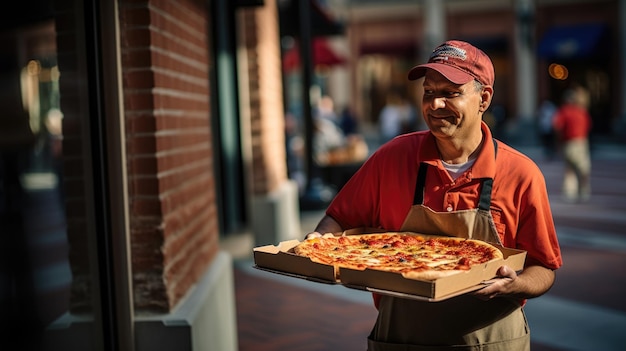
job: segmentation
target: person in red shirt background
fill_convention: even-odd
[[[559,141],[560,148],[565,164],[562,190],[565,200],[571,202],[588,200],[591,194],[590,178],[591,168],[591,160],[589,146],[589,136],[592,124],[591,118],[588,111],[589,95],[586,89],[581,86],[576,86],[565,91],[563,95],[563,101],[554,118],[553,125]]]

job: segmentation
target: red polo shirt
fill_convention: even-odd
[[[562,140],[567,141],[577,139],[582,139],[587,138],[591,128],[591,117],[585,108],[574,104],[565,104],[557,110],[553,123],[554,128],[558,131]]]
[[[555,270],[563,265],[543,175],[531,159],[498,140],[497,158],[489,129],[483,122],[482,130],[486,140],[473,166],[454,181],[443,167],[436,147],[434,136],[428,131],[415,132],[397,137],[377,150],[341,190],[325,213],[334,219],[345,229],[365,227],[380,228],[389,231],[399,231],[412,205],[419,163],[424,162],[432,166],[427,171],[423,203],[435,211],[442,212],[477,208],[481,178],[493,178],[491,212],[501,240],[504,246],[527,251],[526,265],[539,265]]]

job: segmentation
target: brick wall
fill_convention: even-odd
[[[204,0],[120,0],[119,4],[123,107],[125,121],[132,277],[136,313],[161,313],[170,311],[192,287],[207,269],[218,250],[219,240],[212,145],[209,73],[210,69],[209,14]],[[245,44],[247,51],[249,80],[245,83],[250,95],[251,133],[253,159],[254,195],[268,194],[287,179],[285,160],[282,84],[276,0],[267,0],[264,7],[245,8]],[[92,288],[87,234],[92,220],[87,212],[89,200],[82,189],[89,189],[90,169],[88,141],[82,135],[88,135],[88,110],[85,86],[74,85],[84,73],[79,51],[72,47],[59,47],[60,68],[65,78],[61,80],[62,106],[64,113],[64,151],[67,193],[68,240],[71,244],[70,258],[73,272],[72,293],[72,311],[78,311],[90,307]],[[81,18],[65,18],[57,23],[59,43],[81,42]]]
[[[287,180],[284,127],[283,89],[279,40],[278,15],[276,0],[266,0],[264,7],[255,7],[243,10],[241,23],[243,43],[247,51],[248,85],[250,100],[250,115],[253,180],[252,191],[254,195],[262,195],[270,193]]]
[[[123,89],[127,144],[133,284],[136,311],[168,311],[185,295],[207,268],[218,249],[218,228],[213,171],[210,127],[208,14],[204,0],[167,0],[133,1],[120,1],[120,13]]]

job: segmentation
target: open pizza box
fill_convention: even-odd
[[[522,271],[527,253],[522,250],[507,248],[495,244],[503,253],[504,259],[476,266],[467,271],[430,281],[405,278],[402,274],[369,269],[364,270],[340,268],[339,273],[340,281],[335,280],[333,266],[313,262],[307,258],[295,254],[292,249],[300,243],[296,239],[277,244],[253,248],[255,267],[266,271],[314,281],[333,284],[340,283],[345,287],[401,297],[434,302],[440,301],[469,292],[473,291],[485,286],[484,282],[494,278],[499,267],[506,265],[517,271]],[[358,234],[366,234],[361,230],[350,230],[343,235]]]
[[[335,279],[334,269],[332,266],[313,262],[309,258],[296,255],[292,249],[301,242],[297,240],[281,241],[277,246],[269,245],[253,248],[255,267],[264,270],[272,272],[319,282],[331,284],[335,284],[339,282]]]

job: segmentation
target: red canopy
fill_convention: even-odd
[[[314,38],[312,46],[313,58],[313,66],[321,65],[332,66],[346,64],[346,59],[337,54],[328,43],[325,39],[319,38]],[[286,52],[283,57],[283,69],[288,72],[300,67],[299,47],[296,45]]]

